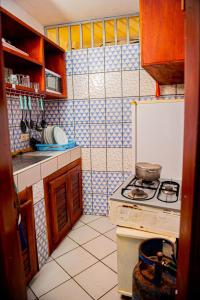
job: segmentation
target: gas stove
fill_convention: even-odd
[[[166,179],[162,178],[153,182],[144,182],[132,176],[130,177],[119,187],[115,191],[109,198],[109,214],[111,222],[116,225],[140,230],[164,235],[165,236],[178,237],[179,235],[181,196],[181,182],[173,179]]]

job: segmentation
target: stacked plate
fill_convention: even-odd
[[[66,134],[63,129],[62,129],[58,126],[46,126],[48,127],[44,129],[43,134],[43,140],[45,144],[56,144],[63,145],[68,143],[68,139],[66,135]]]

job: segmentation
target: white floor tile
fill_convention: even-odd
[[[95,239],[83,245],[83,249],[84,248],[94,255],[96,257],[99,259],[101,259],[108,255],[114,251],[116,250],[116,243],[115,243],[109,239],[101,235]]]
[[[117,272],[117,252],[115,252],[111,254],[103,259],[102,262],[104,263],[112,269],[113,271]]]
[[[56,262],[52,261],[44,265],[42,268],[31,281],[30,286],[33,291],[37,297],[39,297],[69,279],[70,277]]]
[[[116,237],[117,239],[116,232],[116,228],[112,229],[112,230],[105,233],[104,235],[111,239],[115,242],[116,242]]]
[[[72,228],[72,230],[77,229],[84,225],[84,223],[83,222],[79,220],[79,222],[78,220]]]
[[[30,288],[27,288],[27,299],[30,300],[35,300],[36,298],[36,297],[33,293]]]
[[[40,298],[42,300],[65,300],[69,299],[70,300],[90,300],[92,299],[76,282],[72,279],[70,280],[51,291]]]
[[[82,271],[89,267],[98,261],[91,255],[86,251],[80,247],[62,256],[55,260],[72,276],[74,276],[78,274]]]
[[[79,245],[68,237],[66,237],[51,255],[54,259],[68,252],[73,249],[77,248]]]
[[[122,298],[122,296],[118,293],[117,288],[116,286],[114,289],[113,289],[104,296],[98,300],[117,300],[128,299],[132,299],[127,297],[126,298]]]
[[[70,232],[68,236],[74,240],[76,242],[81,245],[91,240],[99,235],[99,233],[94,230],[86,225],[84,226],[83,226]]]
[[[78,275],[74,278],[89,294],[96,299],[97,299],[102,296],[113,287],[117,284],[117,274],[112,271],[99,261],[98,263]]]
[[[108,217],[103,217],[90,223],[89,226],[103,234],[104,233],[111,230],[112,229],[116,227],[115,225],[111,224],[110,219],[109,221]]]
[[[49,257],[46,262],[47,263],[53,260],[52,257]]]
[[[80,219],[80,221],[86,224],[87,224],[97,219],[101,218],[101,216],[89,215],[83,215]]]

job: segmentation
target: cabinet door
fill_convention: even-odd
[[[82,197],[82,178],[81,169],[80,165],[77,165],[77,166],[67,172],[67,186],[68,184],[70,194],[69,194],[71,222],[74,224],[82,214],[83,210]]]
[[[56,244],[65,236],[71,227],[70,215],[69,210],[70,212],[69,201],[69,189],[67,185],[67,177],[65,173],[64,175],[60,176],[57,178],[49,182],[50,188],[50,207],[52,234],[53,243]]]
[[[19,193],[19,197],[21,210],[21,225],[20,229],[21,241],[21,248],[23,260],[26,283],[27,285],[29,281],[30,281],[37,272],[38,268],[36,242],[35,226],[34,219],[33,203],[32,194],[32,188],[28,188],[23,191]]]

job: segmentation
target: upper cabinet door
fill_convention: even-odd
[[[66,180],[66,174],[63,175],[49,182],[50,190],[50,198],[51,222],[52,237],[54,244],[57,244],[67,233],[71,227],[70,215],[69,198],[69,191]]]
[[[73,225],[83,213],[82,194],[82,184],[81,167],[82,166],[78,165],[72,169],[68,172],[67,173],[67,186],[68,184],[70,194],[69,195],[70,201],[70,205],[71,221]]]
[[[184,12],[181,8],[181,0],[140,0],[140,19],[141,41],[141,55],[142,67],[147,70],[153,78],[161,84],[166,84],[183,83],[184,75]]]

